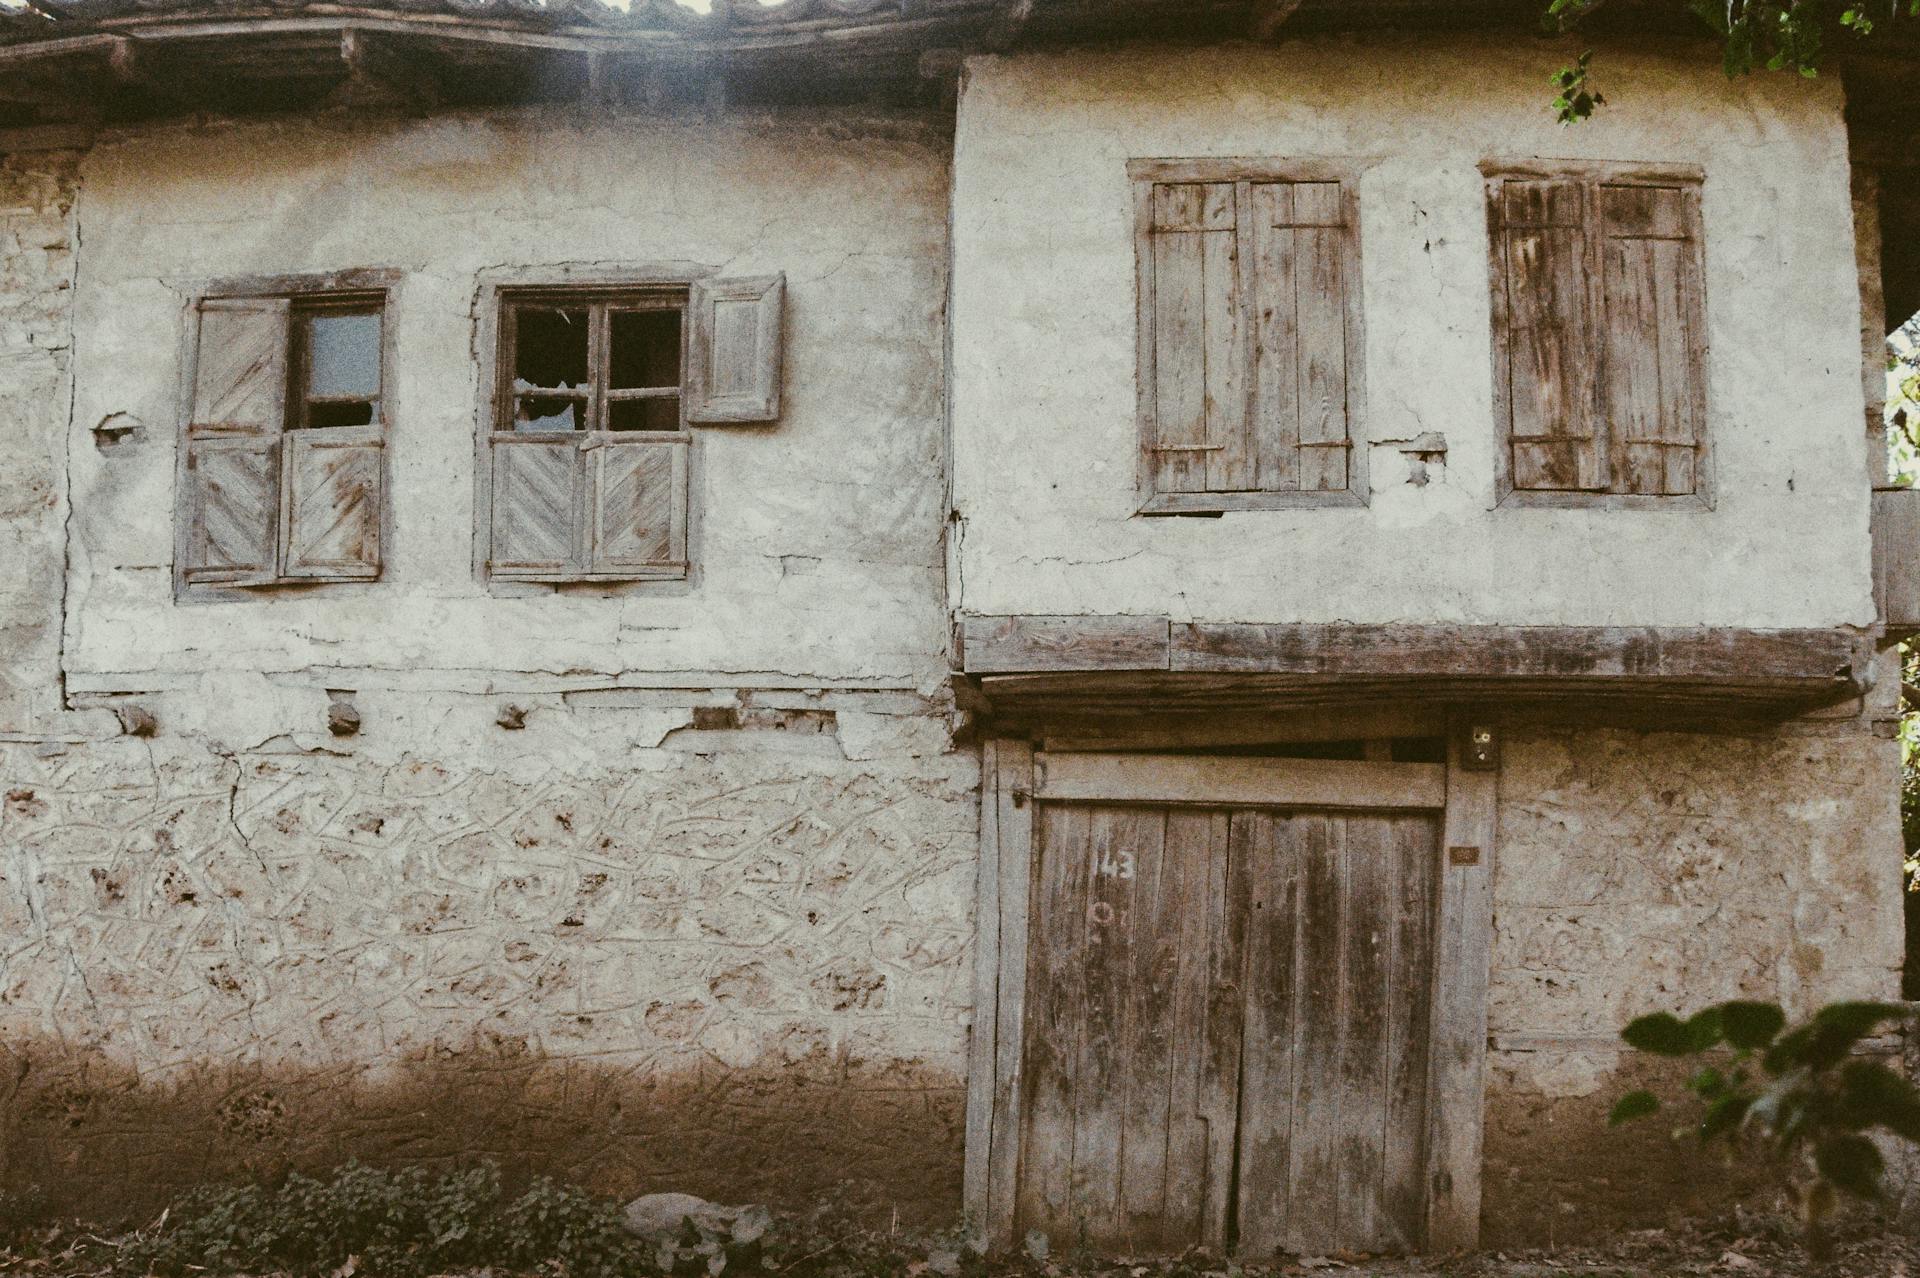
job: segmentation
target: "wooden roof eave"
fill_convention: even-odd
[[[1870,685],[1874,635],[1850,628],[1772,629],[1677,627],[1185,623],[1161,617],[967,616],[955,626],[955,668],[978,708],[995,721],[1013,723],[1138,718],[1144,715],[1300,712],[1350,706],[1409,705],[1491,707],[1551,720],[1706,726],[1775,722],[1862,696]]]

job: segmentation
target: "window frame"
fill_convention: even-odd
[[[1364,258],[1357,186],[1366,166],[1361,160],[1262,157],[1193,157],[1185,158],[1133,158],[1126,163],[1132,199],[1135,266],[1137,517],[1216,516],[1231,512],[1367,507],[1370,502],[1367,437],[1366,336],[1364,322]],[[1252,490],[1176,493],[1158,491],[1155,313],[1156,289],[1153,261],[1153,189],[1159,183],[1229,183],[1243,189],[1255,183],[1340,183],[1345,226],[1344,289],[1347,456],[1347,486],[1338,490]],[[1238,281],[1245,299],[1244,242],[1237,259],[1241,267]]]
[[[315,591],[355,598],[389,581],[390,553],[394,543],[392,432],[400,414],[396,401],[397,324],[392,321],[402,302],[404,272],[396,268],[371,267],[322,272],[163,280],[183,299],[177,335],[176,366],[180,371],[180,388],[176,394],[175,459],[170,515],[173,524],[172,591],[175,604],[234,602]],[[258,301],[286,300],[292,320],[304,310],[329,309],[336,298],[377,310],[381,317],[379,412],[371,426],[381,429],[381,503],[378,526],[381,566],[377,575],[332,578],[284,573],[284,526],[288,516],[285,452],[287,435],[294,430],[366,430],[372,427],[308,428],[293,418],[299,340],[290,324],[283,359],[287,362],[279,446],[276,450],[275,574],[272,579],[250,582],[188,581],[190,522],[181,506],[189,491],[189,446],[200,360],[199,319],[203,302],[215,300]]]
[[[1541,509],[1604,509],[1676,512],[1716,509],[1708,248],[1702,208],[1706,194],[1706,170],[1698,164],[1526,159],[1481,162],[1489,291],[1488,329],[1490,350],[1496,508]],[[1685,204],[1697,271],[1695,310],[1697,363],[1695,392],[1699,406],[1699,432],[1695,443],[1693,492],[1678,494],[1631,493],[1612,490],[1542,489],[1516,487],[1513,482],[1512,421],[1506,329],[1506,270],[1495,211],[1503,181],[1567,181],[1582,184],[1583,257],[1586,268],[1589,318],[1605,316],[1604,268],[1596,198],[1600,186],[1683,187],[1689,192]],[[1606,382],[1605,351],[1595,355],[1594,418],[1602,461],[1611,468],[1614,436],[1600,393]]]
[[[490,594],[502,597],[531,597],[569,591],[609,595],[686,595],[697,587],[701,503],[693,498],[702,480],[698,431],[690,429],[688,373],[694,318],[691,297],[694,285],[718,273],[702,264],[672,262],[611,269],[592,264],[497,268],[481,272],[474,298],[475,347],[480,392],[476,406],[472,562],[473,579]],[[556,573],[496,572],[492,565],[494,530],[493,507],[495,438],[509,434],[528,437],[599,434],[639,442],[675,440],[681,445],[685,477],[678,494],[686,539],[684,566],[669,572],[571,570]],[[682,313],[678,427],[675,431],[511,432],[514,393],[509,306],[530,301],[570,305],[631,300],[649,295],[672,300]]]

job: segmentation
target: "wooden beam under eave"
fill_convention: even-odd
[[[956,631],[959,673],[976,682],[996,716],[1043,717],[1050,713],[1099,717],[1142,713],[1325,708],[1357,704],[1497,704],[1541,710],[1602,706],[1655,717],[1665,713],[1697,719],[1777,719],[1860,696],[1871,680],[1872,635],[1849,629],[1766,630],[1741,628],[1183,623],[1147,616],[962,617]]]
[[[340,57],[346,71],[346,80],[329,95],[323,107],[336,109],[395,108],[406,110],[428,110],[439,104],[440,97],[429,55],[416,48],[405,51],[387,36],[352,25],[341,30]]]
[[[1035,0],[1006,0],[995,12],[981,40],[981,46],[988,52],[1004,52],[1016,43],[1033,16]]]
[[[1249,22],[1249,38],[1257,42],[1271,41],[1278,31],[1302,6],[1304,0],[1255,0]]]

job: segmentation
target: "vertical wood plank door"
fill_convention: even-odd
[[[1045,803],[1038,814],[1030,924],[1014,1231],[1043,1230],[1056,1246],[1136,1254],[1169,1253],[1200,1244],[1257,1258],[1284,1251],[1413,1251],[1422,1244],[1429,1008],[1438,860],[1434,814],[1280,811],[1129,804]]]
[[[1056,1246],[1127,1252],[1178,1251],[1197,1242],[1225,1243],[1238,1054],[1237,1007],[1221,1008],[1217,993],[1232,974],[1224,959],[1228,922],[1223,914],[1229,817],[1225,811],[1096,804],[1047,804],[1040,810],[1030,935],[1016,1232],[1043,1230]]]
[[[1235,1213],[1239,1254],[1248,1259],[1342,1248],[1370,1252],[1410,1252],[1422,1246],[1424,1234],[1428,1056],[1438,861],[1438,821],[1429,815],[1242,812],[1234,815],[1229,892],[1248,914],[1243,965],[1246,1004]]]

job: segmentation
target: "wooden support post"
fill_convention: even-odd
[[[1428,1210],[1426,1248],[1437,1253],[1472,1248],[1478,1243],[1485,1094],[1487,1019],[1498,772],[1471,767],[1464,721],[1450,735],[1437,936],[1434,969],[1432,1050],[1429,1066]]]

